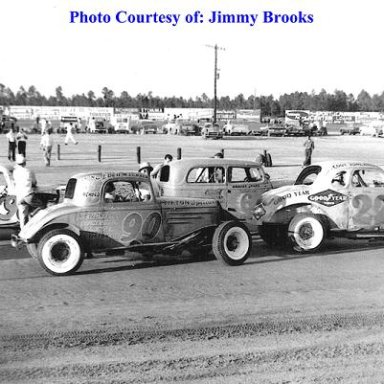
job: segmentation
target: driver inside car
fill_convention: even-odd
[[[115,202],[117,198],[116,194],[116,190],[113,182],[111,182],[106,185],[105,190],[104,200],[107,202]]]

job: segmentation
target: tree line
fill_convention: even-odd
[[[85,93],[66,96],[61,85],[55,89],[55,95],[47,96],[41,94],[34,85],[25,88],[22,86],[15,92],[3,84],[0,84],[0,105],[58,106],[136,108],[160,109],[165,108],[212,108],[214,104],[213,98],[209,98],[205,93],[194,98],[173,97],[162,97],[156,96],[151,92],[132,96],[126,91],[122,92],[117,96],[114,91],[105,86],[101,91],[101,96],[96,96],[95,92],[91,90]],[[278,99],[271,96],[259,96],[251,95],[247,97],[241,94],[233,98],[226,96],[218,97],[217,102],[218,109],[223,110],[254,109],[260,109],[262,116],[283,116],[286,110],[336,111],[345,112],[372,111],[379,112],[384,111],[384,93],[371,95],[363,89],[356,98],[353,94],[347,94],[343,91],[339,90],[329,93],[323,89],[318,93],[297,92],[281,95]]]

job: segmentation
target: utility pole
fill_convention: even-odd
[[[219,77],[219,74],[217,66],[217,55],[218,57],[217,51],[220,50],[225,50],[225,48],[221,47],[219,47],[216,43],[214,46],[210,45],[206,45],[207,47],[215,49],[214,50],[214,106],[213,123],[216,123],[217,107],[217,81]]]

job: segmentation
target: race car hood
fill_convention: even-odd
[[[275,205],[279,205],[284,202],[289,201],[296,198],[300,198],[302,200],[303,196],[306,197],[309,195],[310,187],[305,185],[286,185],[288,186],[283,186],[279,188],[273,189],[263,193],[262,197],[262,201],[263,205],[267,206],[272,203]]]
[[[285,186],[265,192],[262,196],[262,202],[255,209],[254,213],[254,217],[259,221],[264,221],[268,220],[273,216],[275,212],[287,206],[297,204],[308,203],[308,197],[310,194],[310,186],[302,185],[292,185],[288,186]]]
[[[70,204],[65,203],[61,203],[42,210],[32,217],[28,222],[22,229],[19,234],[19,238],[25,241],[30,239],[46,225],[53,220],[57,222],[60,217],[80,211],[81,209],[80,207]]]

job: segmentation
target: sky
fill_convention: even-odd
[[[0,82],[15,92],[21,87],[35,86],[39,92],[47,96],[54,95],[56,87],[61,86],[66,96],[85,93],[92,89],[98,97],[105,86],[118,95],[125,90],[132,96],[152,92],[153,96],[194,98],[203,94],[213,97],[214,69],[214,44],[219,46],[217,63],[220,75],[217,85],[217,96],[222,96],[279,95],[297,91],[318,93],[323,89],[330,93],[340,90],[357,95],[363,88],[372,95],[384,92],[384,51],[380,41],[384,34],[382,0],[230,0],[22,0],[3,0],[0,4],[0,30],[2,53],[0,57]],[[164,23],[116,23],[115,16],[120,10],[122,15],[151,14],[174,14],[181,15],[176,26]],[[225,15],[249,14],[258,15],[254,26],[244,23],[208,23],[213,13]],[[308,22],[308,15],[313,15],[313,23],[264,23],[263,18],[265,12],[298,19],[300,12]],[[90,15],[110,15],[110,23],[80,23],[78,17],[75,23],[70,23],[70,12],[82,12],[89,19]],[[198,10],[204,22],[186,23],[186,15],[194,15]]]

